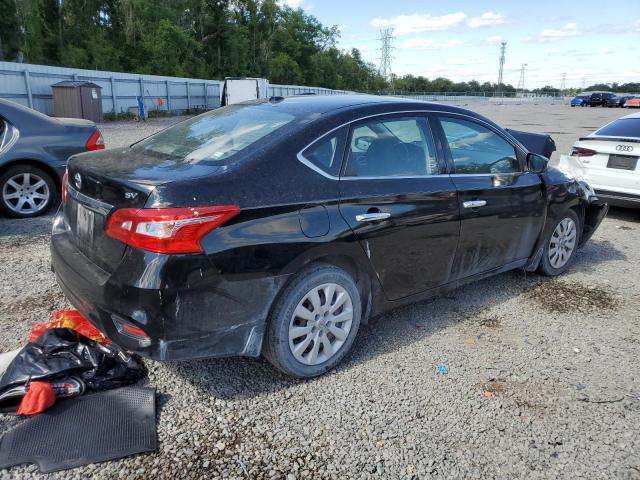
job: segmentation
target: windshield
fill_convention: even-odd
[[[159,154],[166,157],[177,158],[189,163],[198,163],[204,161],[222,164],[227,159],[295,119],[293,115],[277,110],[267,104],[259,105],[235,105],[224,107],[177,124],[132,146],[133,150]]]
[[[595,135],[605,136],[626,137],[640,138],[640,118],[621,118],[601,128],[595,132]]]

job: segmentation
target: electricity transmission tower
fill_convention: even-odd
[[[392,57],[391,52],[394,48],[391,44],[394,37],[392,28],[388,28],[380,31],[381,49],[381,53],[379,71],[380,75],[385,78],[390,80],[392,79],[391,64]]]
[[[517,91],[519,91],[524,94],[525,86],[525,72],[527,65],[528,64],[522,64],[520,73],[520,77],[518,82]]]
[[[499,66],[499,70],[497,90],[498,94],[502,93],[503,73],[505,60],[505,56],[506,46],[507,42],[501,42],[500,53]]]
[[[563,93],[566,87],[566,73],[563,73],[562,75],[562,79],[560,89],[560,96],[563,96]]]

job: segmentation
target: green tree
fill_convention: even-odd
[[[21,43],[20,18],[18,12],[18,6],[15,0],[0,0],[0,26],[0,60],[14,60],[17,58]]]

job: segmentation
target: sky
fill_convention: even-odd
[[[565,86],[579,88],[597,83],[640,81],[640,0],[611,0],[607,2],[591,0],[451,0],[447,1],[417,0],[382,1],[378,0],[280,0],[292,7],[302,9],[318,18],[325,26],[338,25],[341,33],[339,47],[345,49],[358,48],[365,59],[378,65],[380,54],[380,29],[392,28],[394,32],[392,70],[397,75],[411,74],[424,76],[431,79],[440,76],[457,81],[472,80],[497,82],[501,41],[507,41],[503,82],[518,86],[522,64],[526,64],[525,87],[561,86],[563,73],[567,75]]]

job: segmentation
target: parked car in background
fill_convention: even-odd
[[[609,97],[605,98],[603,105],[605,107],[612,108],[616,107],[619,107],[620,98],[616,95],[614,95]]]
[[[640,108],[640,97],[638,96],[633,96],[633,97],[626,100],[623,106],[626,108]]]
[[[591,95],[589,94],[582,94],[576,96],[572,99],[570,103],[571,107],[574,107],[579,106],[584,107],[589,106],[589,102]]]
[[[16,217],[32,217],[42,214],[57,202],[62,177],[65,171],[68,157],[77,153],[105,148],[102,136],[95,124],[89,120],[52,118],[16,103],[0,98],[0,211],[9,216]]]
[[[604,106],[610,98],[615,96],[615,94],[606,92],[595,92],[590,95],[589,104],[591,107],[600,106]]]
[[[615,108],[619,108],[623,107],[626,101],[633,98],[633,96],[631,95],[617,96],[617,95],[607,99],[607,100],[605,104],[606,107]]]
[[[447,105],[366,95],[341,95],[278,98],[229,106],[186,120],[127,148],[74,156],[69,162],[61,210],[55,219],[51,240],[52,263],[58,282],[70,302],[117,344],[154,359],[171,360],[234,355],[257,356],[262,354],[286,374],[304,378],[319,375],[338,364],[350,350],[361,323],[388,309],[429,297],[456,286],[518,267],[557,276],[568,268],[577,248],[589,239],[608,210],[606,204],[590,194],[589,187],[547,166],[548,159],[531,152],[506,131],[477,113]]]
[[[586,180],[594,189],[598,197],[604,198],[610,205],[635,208],[640,208],[640,113],[634,113],[618,119],[602,127],[586,137],[580,139],[573,145],[571,156],[577,157],[584,167]]]

